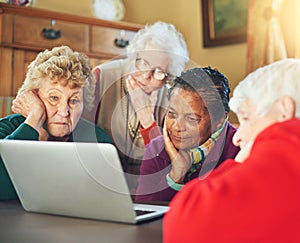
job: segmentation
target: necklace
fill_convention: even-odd
[[[129,120],[128,122],[128,130],[131,137],[132,138],[136,137],[137,139],[142,138],[139,128],[139,127],[138,125],[135,129],[130,122]]]
[[[129,119],[129,110],[130,106],[129,101],[129,95],[125,88],[124,83],[123,84],[124,80],[122,77],[121,82],[121,87],[122,97],[123,97],[121,102],[122,104],[122,109],[124,116],[125,114],[127,125],[128,131],[133,142],[135,139],[139,139],[143,137],[142,136],[139,129],[140,122],[137,123],[137,126],[134,127]],[[135,113],[135,120],[137,119]]]

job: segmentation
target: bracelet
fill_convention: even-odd
[[[169,172],[166,176],[166,178],[168,186],[177,191],[180,191],[184,185],[182,184],[178,184],[171,179],[169,175]]]

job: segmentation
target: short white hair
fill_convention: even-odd
[[[247,99],[250,99],[255,105],[257,109],[257,113],[263,117],[270,110],[272,105],[279,99],[284,96],[289,96],[296,102],[296,117],[300,117],[300,59],[288,58],[270,64],[260,68],[251,73],[237,85],[233,92],[233,96],[230,100],[229,105],[231,110],[236,113],[241,103]]]
[[[145,50],[146,45],[150,43],[154,44],[157,48],[163,52],[167,53],[170,57],[171,62],[170,63],[168,71],[170,74],[178,76],[184,69],[186,64],[189,60],[189,55],[186,43],[181,33],[177,31],[174,25],[164,22],[158,21],[151,25],[146,25],[143,29],[139,30],[130,43],[127,47],[127,55],[129,56],[134,55],[139,52]]]

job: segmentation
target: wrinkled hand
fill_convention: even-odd
[[[244,146],[243,146],[236,156],[235,159],[235,161],[241,163],[243,162],[248,158],[253,145],[254,141],[250,141]]]
[[[131,101],[141,125],[145,128],[149,127],[154,121],[154,114],[153,116],[155,104],[156,101],[157,91],[152,92],[150,95],[144,92],[139,86],[134,78],[133,78],[130,74],[126,80],[126,83],[127,89],[129,93]]]
[[[167,152],[170,158],[172,165],[172,167],[169,173],[170,178],[175,182],[179,184],[183,182],[185,175],[191,166],[192,161],[191,160],[190,156],[187,151],[183,150],[177,150],[174,146],[168,134],[166,127],[166,123],[165,122],[163,129],[163,134],[165,145],[166,152]]]
[[[35,91],[31,90],[25,90],[14,99],[12,103],[12,112],[20,114],[26,117],[25,123],[31,126],[37,130],[38,132],[46,120],[46,113],[44,104]]]

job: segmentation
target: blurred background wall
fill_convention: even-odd
[[[149,1],[133,0],[122,0],[126,11],[123,21],[143,24],[152,23],[159,20],[171,23],[183,34],[189,49],[191,61],[197,65],[204,66],[209,65],[216,68],[227,76],[233,90],[236,85],[246,75],[246,43],[206,48],[203,48],[202,33],[202,17],[201,0],[153,0]],[[35,0],[33,7],[45,9],[89,17],[93,17],[93,13],[91,8],[92,0],[77,1],[71,0]]]

